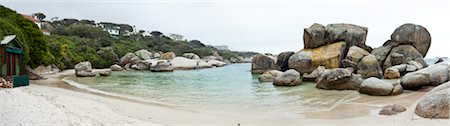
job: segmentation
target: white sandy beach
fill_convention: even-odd
[[[291,117],[288,118],[281,115],[263,113],[259,115],[246,115],[237,113],[217,112],[202,112],[187,110],[182,110],[149,101],[143,101],[131,98],[101,94],[75,88],[59,80],[61,75],[68,75],[72,72],[71,70],[52,75],[48,75],[46,80],[35,81],[29,86],[10,89],[0,89],[0,110],[1,116],[0,121],[0,125],[10,126],[11,125],[148,125],[152,126],[163,125],[192,126],[214,126],[218,125],[229,126],[235,126],[239,124],[242,126],[255,125],[261,126],[270,125],[280,126],[281,125],[328,125],[332,126],[343,125],[384,125],[415,125],[419,126],[424,125],[431,125],[446,126],[450,125],[450,120],[433,120],[421,118],[414,114],[415,105],[418,99],[423,96],[426,92],[418,92],[406,93],[397,96],[383,97],[363,96],[354,100],[337,106],[329,111],[317,112],[299,113],[295,118]],[[407,107],[407,111],[393,116],[381,116],[377,114],[382,106],[396,103]]]

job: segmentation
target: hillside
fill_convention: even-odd
[[[32,68],[41,65],[55,64],[61,69],[73,68],[74,65],[82,61],[90,61],[95,68],[104,68],[116,63],[120,57],[129,52],[133,52],[142,49],[146,49],[152,52],[166,52],[171,51],[179,55],[192,52],[197,54],[201,57],[212,55],[216,52],[227,60],[234,59],[241,57],[249,57],[255,54],[254,52],[246,52],[224,51],[218,50],[212,46],[203,44],[200,40],[175,40],[166,36],[161,32],[157,31],[153,31],[148,35],[144,35],[145,31],[141,30],[132,34],[121,34],[126,30],[130,32],[134,29],[128,24],[118,24],[106,22],[97,23],[91,20],[66,19],[53,21],[42,20],[42,28],[49,31],[52,35],[44,36],[37,26],[33,22],[29,21],[16,12],[1,5],[0,22],[0,37],[11,34],[17,34],[20,41],[24,44],[26,55],[26,61]],[[119,27],[121,32],[116,36],[111,35],[97,24],[105,24]]]

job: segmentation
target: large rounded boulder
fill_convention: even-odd
[[[134,53],[140,58],[143,60],[148,60],[152,58],[153,56],[153,54],[147,50],[143,49],[139,50]]]
[[[404,24],[400,26],[393,32],[391,36],[391,40],[393,40],[399,43],[400,44],[410,44],[414,46],[418,51],[421,55],[425,57],[431,44],[431,36],[427,29],[421,25],[417,25],[408,23],[409,24]]]
[[[153,72],[173,72],[174,70],[174,68],[172,67],[170,62],[164,61],[157,61],[156,65],[150,67],[150,70]]]
[[[253,74],[261,74],[265,72],[265,71],[272,70],[277,70],[278,68],[277,64],[274,62],[276,61],[269,57],[264,55],[258,54],[252,59],[251,72]]]
[[[91,71],[94,71],[92,70],[92,66],[90,62],[88,61],[84,61],[86,62],[81,62],[75,65],[74,67],[75,71],[75,75],[78,77],[93,77],[97,75]]]
[[[425,118],[440,119],[449,119],[450,117],[450,82],[441,85],[435,88],[429,92],[420,100],[419,101],[416,106],[415,113],[420,116]]]
[[[368,29],[367,27],[364,27],[352,24],[339,23],[337,24],[330,24],[326,26],[327,36],[328,36],[327,41],[330,43],[342,41],[344,41],[347,43],[347,47],[350,47],[355,45],[361,47],[366,47],[365,43],[367,35]]]
[[[167,53],[163,53],[160,57],[160,59],[169,60],[170,60],[176,57],[176,54],[173,52],[165,52]]]
[[[399,54],[403,55],[405,63],[412,60],[416,61],[420,61],[418,62],[421,63],[422,66],[427,66],[427,65],[423,59],[423,56],[411,45],[400,45],[398,46],[393,48],[390,53],[386,58],[383,65],[383,69],[385,69],[398,64],[391,61],[394,58],[390,58],[394,55],[399,55]]]
[[[290,57],[295,53],[293,52],[282,52],[284,53],[280,53],[277,57],[277,62],[276,62],[281,71],[285,71],[289,69],[288,66],[288,61]]]
[[[326,45],[327,43],[326,38],[326,34],[327,36],[326,30],[324,26],[320,24],[314,23],[313,25],[308,28],[305,28],[304,31],[303,39],[304,41],[304,48],[306,49],[310,49],[315,48]]]
[[[363,81],[361,77],[353,74],[351,70],[340,68],[334,68],[336,69],[331,69],[326,71],[318,78],[316,88],[322,89],[333,90],[357,90],[362,82]]]
[[[135,64],[139,63],[141,60],[140,58],[133,53],[130,52],[130,53],[125,54],[124,56],[120,58],[119,63],[119,65],[124,66],[128,64],[132,65]]]
[[[195,69],[197,67],[199,60],[187,59],[189,58],[181,57],[176,57],[174,58],[170,61],[172,65],[173,68],[174,66],[174,69],[179,70],[184,70]]]
[[[361,60],[358,64],[357,69],[357,73],[362,75],[363,78],[373,77],[382,78],[383,76],[383,71],[381,68],[379,63],[374,55],[370,54],[361,59]]]
[[[273,82],[277,76],[278,77],[281,73],[284,73],[278,70],[269,70],[271,71],[267,71],[263,73],[263,74],[258,77],[258,80],[261,82]]]
[[[291,56],[288,61],[288,65],[290,69],[294,69],[301,73],[310,73],[314,70],[319,66],[323,66],[329,69],[336,68],[340,67],[340,61],[344,54],[345,42],[339,42],[331,44],[312,49],[304,49],[299,52],[296,53]]]
[[[300,85],[302,82],[301,78],[301,74],[295,70],[291,69],[292,70],[288,70],[282,73],[274,79],[273,85],[278,86],[293,86]]]
[[[414,72],[408,73],[403,77],[401,79],[401,84],[404,89],[418,89],[422,87],[423,86],[436,86],[446,82],[450,80],[449,64],[447,63],[440,63],[438,64],[432,65],[423,69]]]
[[[184,52],[183,57],[190,59],[194,59],[197,60],[201,58],[196,54],[194,53],[185,53]]]
[[[394,85],[386,82],[377,78],[373,77],[371,77],[366,79],[365,79],[360,86],[358,91],[361,93],[376,96],[386,96],[391,94],[394,88]]]

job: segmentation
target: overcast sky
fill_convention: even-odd
[[[326,25],[330,23],[349,23],[364,26],[369,28],[366,44],[373,47],[381,46],[388,39],[395,28],[405,23],[415,23],[426,27],[431,34],[432,42],[430,50],[426,57],[450,56],[450,41],[449,37],[450,9],[449,2],[445,0],[430,1],[404,0],[399,1],[391,0],[372,1],[362,0],[345,0],[341,1],[321,0],[298,1],[252,0],[243,1],[227,0],[178,0],[174,1],[158,0],[1,0],[0,4],[4,5],[21,13],[28,14],[39,12],[46,14],[48,20],[52,17],[86,19],[91,19],[97,22],[103,21],[119,23],[126,23],[148,31],[158,30],[164,33],[175,33],[183,35],[187,39],[197,39],[208,45],[228,45],[231,50],[277,53],[285,51],[298,51],[303,48],[303,28],[308,27],[314,23]]]

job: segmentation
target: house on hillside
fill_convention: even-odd
[[[225,45],[218,45],[216,46],[212,46],[215,48],[219,50],[226,51],[231,51],[227,48],[229,47]]]
[[[112,23],[101,22],[97,24],[99,25],[98,26],[102,28],[103,30],[108,32],[112,37],[116,37],[120,35],[120,27]]]
[[[24,52],[22,46],[19,41],[16,37],[16,35],[8,35],[10,36],[5,36],[2,41],[1,39],[0,46],[0,75],[7,80],[12,82],[14,86],[13,87],[29,85],[29,78],[24,69],[25,61],[23,60]]]
[[[172,39],[172,40],[181,41],[183,40],[183,36],[178,34],[170,33],[169,33],[168,37]]]
[[[35,23],[43,34],[46,35],[50,35],[50,32],[47,30],[41,28],[43,28],[43,24],[42,23],[37,17],[38,16],[33,16],[29,15],[21,14],[23,17]]]

